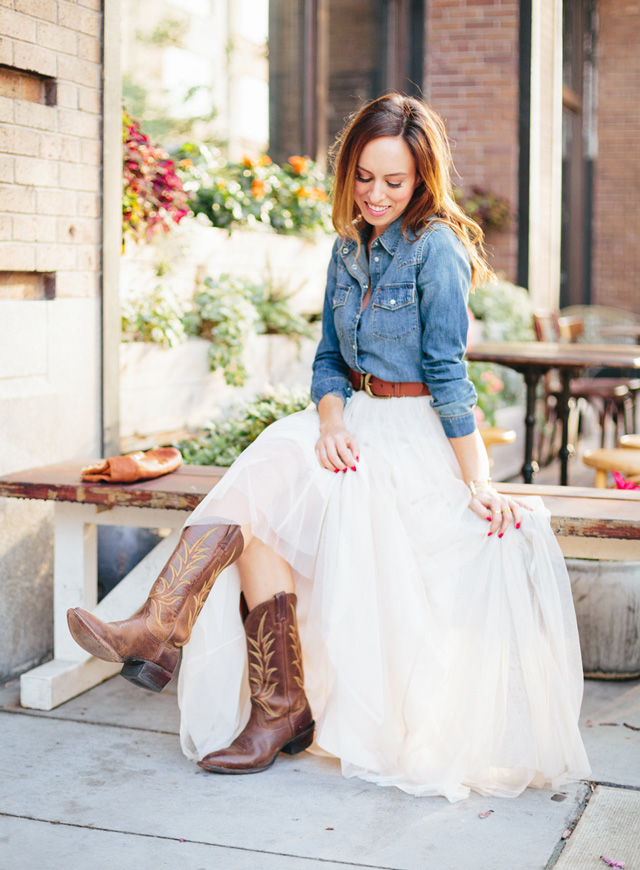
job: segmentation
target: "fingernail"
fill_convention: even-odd
[[[356,459],[357,462],[359,462],[359,456],[357,456]]]
[[[502,538],[504,534],[505,533],[501,533],[497,536],[500,538]]]
[[[519,523],[517,523],[515,527],[516,529],[520,529],[521,524]]]
[[[347,469],[348,468],[345,468],[341,470],[343,471],[341,472],[346,473]]]
[[[486,519],[487,521],[491,521],[492,519],[492,517],[491,516],[487,516]]]
[[[490,536],[494,533],[490,532],[489,531],[488,536]]]
[[[351,467],[351,470],[355,472],[357,470],[355,466]]]
[[[334,473],[338,473],[339,471],[338,469],[334,469]]]

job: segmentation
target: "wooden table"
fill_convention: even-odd
[[[622,369],[640,369],[640,349],[630,345],[604,345],[566,344],[546,342],[488,342],[475,345],[467,352],[466,357],[468,361],[491,362],[509,367],[523,374],[527,391],[525,419],[525,446],[522,473],[525,483],[532,483],[534,471],[532,459],[533,453],[535,418],[535,400],[536,388],[540,377],[552,369],[559,369],[562,386],[559,402],[558,412],[562,425],[562,443],[559,455],[561,464],[560,485],[568,484],[568,460],[571,453],[568,446],[568,417],[571,379],[578,376],[586,369],[592,366],[603,366]]]
[[[640,324],[628,324],[626,325],[615,325],[606,327],[604,326],[599,329],[599,332],[605,337],[609,336],[614,337],[619,337],[630,338],[637,343],[640,344]]]

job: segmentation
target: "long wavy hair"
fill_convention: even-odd
[[[453,163],[444,124],[439,115],[419,99],[391,92],[364,105],[349,121],[330,151],[334,169],[332,222],[337,232],[343,239],[350,238],[360,243],[359,230],[365,221],[355,202],[354,193],[357,164],[363,149],[371,140],[383,137],[403,137],[414,158],[418,183],[402,218],[402,232],[406,239],[415,240],[424,232],[427,223],[432,217],[452,228],[468,251],[471,262],[471,288],[492,278],[494,274],[486,262],[483,244],[484,235],[480,226],[467,215],[454,199],[451,178]]]

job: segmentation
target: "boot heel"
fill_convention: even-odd
[[[125,662],[120,675],[135,685],[149,690],[155,692],[160,692],[172,679],[173,673],[152,662],[137,660],[133,659]]]
[[[312,723],[303,731],[284,746],[281,751],[292,756],[305,750],[312,744],[314,737],[315,722],[313,720]]]

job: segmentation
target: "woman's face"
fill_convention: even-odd
[[[409,203],[419,180],[416,175],[415,161],[407,144],[401,137],[383,137],[372,140],[363,148],[357,165],[354,192],[355,201],[366,222],[373,226],[372,238],[378,237],[397,218],[402,215]]]

